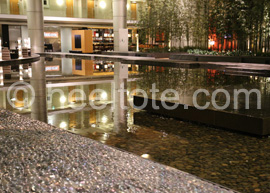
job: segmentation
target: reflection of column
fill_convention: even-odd
[[[6,97],[6,91],[2,90],[0,90],[0,108],[6,109],[6,100],[7,102]]]
[[[3,67],[0,67],[0,86],[4,86],[4,80]]]
[[[90,127],[90,123],[89,125],[90,122],[89,119],[90,121],[90,112],[88,111],[83,111],[83,124],[84,128],[89,128]]]
[[[88,105],[90,101],[89,100],[90,92],[89,85],[83,85],[81,89],[82,89],[85,94],[86,98],[85,102],[84,100],[83,102],[84,102]]]
[[[45,122],[47,122],[47,114],[46,87],[45,73],[45,69],[43,65],[41,65],[44,61],[43,57],[41,60],[41,61],[33,63],[32,64],[32,70],[33,74],[31,80],[31,86],[34,88],[35,92],[35,99],[33,104],[31,108],[31,117],[34,119],[39,120]]]
[[[61,52],[70,52],[68,51],[72,50],[72,28],[63,28],[62,26],[61,31]]]
[[[127,0],[113,0],[113,18],[114,36],[114,51],[120,51],[124,52],[128,51],[128,30],[126,29],[127,27],[127,10],[126,6],[127,4]]]
[[[128,68],[128,66],[126,65],[124,65],[119,62],[115,62],[115,66],[114,83],[113,96],[114,94],[114,119],[115,129],[119,130],[119,129],[128,127],[127,126],[127,115],[126,117],[127,111],[122,107],[126,107],[127,105],[127,93],[119,92],[120,91],[126,89],[127,89]]]
[[[62,75],[72,75],[73,71],[72,70],[73,66],[72,65],[72,59],[66,58],[62,58]]]
[[[39,53],[44,52],[44,32],[43,25],[44,27],[43,12],[43,1],[38,0],[27,0],[27,12],[28,30],[29,36],[31,40],[32,53]],[[31,117],[38,120],[42,121],[47,122],[47,115],[46,92],[46,82],[45,77],[44,58],[41,58],[41,60],[32,64],[32,72],[33,74],[31,80],[31,84],[35,91],[35,99],[31,111]]]

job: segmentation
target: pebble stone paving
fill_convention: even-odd
[[[72,134],[44,123],[38,122],[5,110],[0,110],[0,140],[1,144],[0,149],[0,192],[94,192],[175,192],[179,193],[194,192],[205,192],[209,193],[220,192],[225,193],[234,192],[219,186],[202,180],[187,173],[144,159],[132,154],[118,150],[95,141],[78,135]]]

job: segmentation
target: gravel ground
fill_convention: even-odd
[[[0,110],[0,140],[1,144],[0,149],[0,192],[102,192],[205,192],[233,192],[225,189],[218,186],[201,180],[191,175],[166,166],[161,165],[128,153],[121,151],[84,137],[78,136],[40,122],[29,119],[5,110]]]

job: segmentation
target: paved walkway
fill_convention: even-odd
[[[234,191],[227,190],[218,186],[199,179],[191,175],[163,165],[158,164],[131,154],[112,148],[90,139],[75,135],[40,122],[29,119],[8,111],[0,110],[0,181],[1,179],[0,188],[1,192],[88,192],[175,192],[199,192],[214,193],[221,192],[225,193]]]

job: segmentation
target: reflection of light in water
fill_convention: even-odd
[[[49,125],[53,125],[53,120],[49,118],[48,123]]]
[[[20,107],[21,108],[16,108],[21,111],[25,108]]]
[[[11,101],[14,101],[12,102],[16,101],[16,98],[12,98]]]
[[[150,155],[148,154],[144,154],[140,156],[143,158],[148,159],[150,158]]]
[[[96,124],[92,124],[91,127],[96,128]]]
[[[67,123],[65,122],[61,122],[59,127],[63,129],[65,129],[67,127]]]
[[[107,133],[106,132],[103,136],[106,141],[109,137],[109,134]]]
[[[60,101],[61,103],[65,103],[67,99],[65,98],[67,97],[64,96],[60,97]]]
[[[101,95],[101,99],[103,100],[107,100],[108,96],[106,92],[103,92]]]
[[[107,124],[108,120],[107,116],[104,115],[101,120],[101,122],[105,124],[106,122]]]

